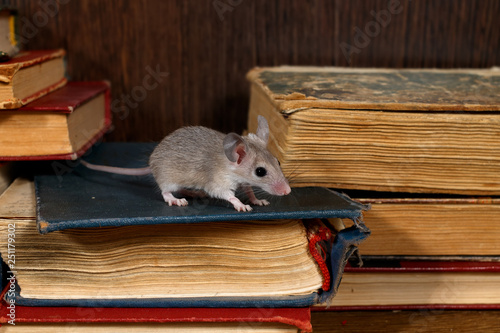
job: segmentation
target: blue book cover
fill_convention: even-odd
[[[321,220],[324,226],[331,228],[327,218],[344,218],[354,220],[354,225],[337,233],[335,237],[321,241],[322,259],[329,276],[325,287],[307,295],[231,297],[223,296],[172,298],[167,297],[151,298],[54,298],[33,298],[21,296],[22,285],[18,285],[14,296],[10,293],[4,297],[19,305],[30,306],[123,307],[304,307],[319,303],[329,303],[336,294],[347,261],[357,249],[358,244],[366,239],[371,233],[362,220],[362,211],[368,208],[335,191],[323,188],[294,188],[291,194],[284,197],[270,198],[270,206],[257,207],[251,212],[236,212],[230,204],[212,199],[190,199],[188,207],[171,207],[165,204],[152,179],[147,176],[138,177],[113,175],[87,169],[80,165],[69,168],[60,168],[66,172],[45,172],[35,176],[36,211],[37,230],[46,235],[39,235],[41,241],[50,242],[51,232],[77,228],[80,233],[100,227],[120,227],[159,224],[179,224],[207,222],[292,219]],[[143,167],[154,144],[116,144],[99,144],[85,159],[92,163],[128,167]],[[57,165],[50,165],[50,170],[54,170]],[[33,224],[33,231],[37,233]]]
[[[279,197],[269,195],[265,197],[271,204],[267,206],[253,206],[252,212],[237,212],[230,203],[220,200],[205,198],[189,199],[189,205],[184,207],[168,206],[163,200],[159,190],[151,176],[134,176],[116,175],[88,169],[81,165],[71,168],[62,161],[52,162],[52,168],[46,174],[34,176],[37,202],[37,222],[40,233],[44,233],[71,228],[80,228],[100,226],[118,226],[143,224],[188,223],[224,221],[318,218],[346,218],[359,221],[363,210],[367,207],[348,198],[341,194],[326,188],[293,188],[290,195]],[[142,143],[103,143],[93,148],[91,154],[83,158],[91,163],[131,168],[147,166],[148,157],[156,144]],[[239,198],[246,199],[244,193],[238,193]],[[78,163],[66,162],[70,165]]]

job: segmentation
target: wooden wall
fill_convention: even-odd
[[[297,65],[414,67],[485,67],[500,65],[500,0],[400,0],[393,4],[386,0],[319,0],[313,1],[259,0],[13,0],[9,2],[18,8],[21,19],[20,35],[25,49],[62,47],[68,51],[68,74],[72,80],[109,80],[112,85],[114,128],[105,138],[110,141],[156,141],[180,126],[192,124],[209,126],[224,131],[241,131],[245,128],[249,94],[245,73],[254,66]],[[382,24],[376,24],[374,13],[380,13],[379,19]]]

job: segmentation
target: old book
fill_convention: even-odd
[[[493,332],[498,331],[498,319],[500,315],[500,310],[486,309],[482,310],[465,308],[449,309],[426,307],[408,309],[404,311],[390,309],[373,308],[364,310],[355,309],[349,310],[345,308],[328,311],[321,310],[312,312],[312,323],[315,333],[329,333],[334,332],[351,333],[368,332],[372,333],[381,332]]]
[[[15,315],[10,315],[9,304],[2,302],[0,306],[0,323],[2,327],[2,332],[98,332],[174,332],[178,333],[187,332],[270,332],[312,332],[309,308],[277,308],[269,309],[247,308],[132,308],[92,308],[84,309],[76,307],[35,307],[15,306]]]
[[[469,197],[447,197],[449,198],[410,195],[396,194],[366,192],[362,194],[356,191],[350,194],[359,202],[371,205],[371,209],[364,213],[364,218],[369,224],[372,232],[370,238],[359,247],[363,256],[383,256],[414,257],[445,256],[465,260],[477,259],[489,260],[500,255],[498,243],[500,236],[500,224],[498,223],[500,214],[500,198],[492,197],[475,198]],[[379,197],[369,197],[370,193]],[[350,221],[346,221],[346,225],[350,225]]]
[[[0,62],[6,61],[16,55],[19,51],[18,41],[16,33],[17,15],[17,11],[10,9],[0,9]]]
[[[56,89],[60,88],[66,84],[64,59],[65,51],[61,49],[56,50],[47,50],[23,51],[8,61],[0,63],[0,109],[15,109],[43,96]]]
[[[15,326],[5,324],[1,327],[3,333],[51,333],[55,332],[62,333],[84,333],[88,332],[103,333],[114,332],[118,333],[153,332],[192,333],[199,333],[210,332],[223,333],[227,332],[250,333],[254,332],[263,333],[285,333],[312,332],[310,331],[298,330],[295,326],[286,324],[276,323],[263,323],[247,322],[229,323],[225,322],[197,323],[190,322],[174,323],[137,323],[56,323],[55,324],[33,323],[19,324]]]
[[[207,198],[189,198],[189,205],[184,207],[171,207],[165,204],[151,175],[139,177],[112,175],[103,172],[91,170],[75,163],[70,166],[64,164],[50,163],[49,169],[45,174],[39,167],[39,174],[34,175],[38,207],[37,216],[39,231],[44,233],[71,228],[80,228],[100,226],[117,226],[138,224],[189,223],[199,222],[284,219],[327,218],[345,218],[356,222],[361,220],[363,210],[368,208],[339,193],[323,188],[303,188],[293,189],[289,195],[280,197],[269,195],[265,198],[270,201],[270,205],[254,207],[253,212],[237,212],[228,202]],[[91,163],[131,168],[147,166],[148,157],[157,143],[102,143],[93,147],[85,159]],[[244,193],[236,193],[243,200],[248,200]],[[54,168],[60,168],[61,172],[54,172]],[[61,210],[61,205],[67,209]]]
[[[351,309],[376,309],[381,310],[390,308],[395,309],[442,308],[457,309],[500,309],[500,273],[500,262],[465,262],[443,261],[407,261],[387,260],[373,261],[365,260],[363,267],[346,267],[338,293],[331,303],[332,309],[347,307]]]
[[[368,236],[358,229],[343,230],[336,235],[326,226],[290,219],[251,221],[141,225],[128,225],[125,219],[122,227],[104,227],[63,230],[44,235],[38,233],[35,217],[35,196],[33,182],[18,178],[0,198],[0,237],[14,240],[0,243],[0,253],[9,270],[3,278],[10,285],[6,295],[10,301],[18,305],[41,306],[167,307],[300,307],[322,302],[329,302],[337,290],[345,263],[360,241]],[[327,258],[322,257],[318,246],[323,246],[321,252],[329,254]],[[62,206],[61,212],[70,208]]]
[[[500,195],[500,69],[457,70],[320,68],[316,67],[285,67],[257,68],[247,73],[251,84],[251,93],[248,128],[250,132],[256,129],[256,114],[265,115],[270,125],[270,148],[280,161],[285,173],[291,177],[293,186],[322,186],[337,188],[400,192],[443,193],[478,195]]]
[[[70,82],[64,87],[16,110],[0,110],[0,160],[38,160],[75,159],[80,156],[105,133],[111,123],[109,83],[100,81],[98,82]]]

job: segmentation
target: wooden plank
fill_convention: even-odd
[[[354,43],[354,27],[364,28],[374,17],[369,13],[387,9],[387,0],[349,1],[232,1],[235,5],[225,12],[223,22],[213,6],[214,1],[180,0],[171,1],[117,0],[46,1],[42,7],[38,1],[11,0],[11,4],[19,9],[20,23],[26,27],[18,32],[24,39],[22,46],[26,49],[34,49],[64,47],[68,50],[68,73],[72,80],[111,80],[114,105],[114,131],[106,137],[112,141],[156,141],[182,125],[203,125],[227,132],[245,129],[249,87],[244,74],[254,66],[296,65],[349,66],[340,47],[341,42]],[[353,54],[350,66],[368,67],[488,67],[500,64],[500,21],[495,14],[500,12],[500,2],[493,0],[456,1],[452,0],[401,1],[403,12],[393,16],[390,23],[358,54]],[[147,66],[155,70],[158,64],[160,71],[169,73],[155,89],[146,90],[147,96],[141,95],[144,78],[148,75]],[[121,97],[133,94],[140,98],[126,100]]]

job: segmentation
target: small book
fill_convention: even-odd
[[[110,100],[110,90],[109,83],[102,81],[96,82],[70,82],[64,87],[16,110],[0,110],[0,160],[40,160],[75,159],[80,156],[108,130],[111,123]]]
[[[429,258],[437,256],[474,259],[479,260],[483,255],[485,260],[496,256],[498,261],[500,252],[498,242],[500,238],[500,197],[472,197],[431,195],[403,193],[388,193],[351,191],[350,196],[362,203],[371,205],[371,209],[364,214],[365,220],[370,222],[371,235],[369,239],[361,245],[360,250],[364,256],[389,256]],[[463,240],[466,232],[467,241]]]
[[[0,62],[8,61],[19,52],[18,40],[16,33],[17,16],[17,11],[12,9],[5,8],[0,10]]]
[[[335,298],[330,305],[335,309],[347,308],[352,309],[402,309],[432,308],[451,309],[500,309],[500,263],[494,261],[490,262],[478,261],[404,261],[385,259],[371,260],[364,257],[363,267],[346,267],[341,285]]]
[[[284,66],[252,69],[247,76],[251,84],[250,108],[248,118],[248,131],[254,131],[257,126],[256,119],[258,114],[265,116],[270,126],[269,150],[280,160],[283,171],[293,176],[292,186],[324,186],[334,188],[375,191],[475,195],[500,195],[500,69],[384,69]]]
[[[179,223],[148,224],[148,218],[144,218],[141,224],[134,223],[134,218],[120,218],[121,227],[99,227],[97,218],[94,228],[66,229],[40,236],[36,224],[35,195],[33,182],[19,177],[0,198],[0,238],[15,238],[15,244],[0,243],[0,253],[7,267],[4,280],[9,287],[5,297],[19,305],[34,306],[130,307],[303,307],[318,303],[330,302],[338,288],[346,262],[357,247],[369,234],[369,230],[362,224],[336,232],[325,219],[280,219],[276,213],[273,220],[248,220],[202,223],[205,212],[201,209],[196,216],[190,216],[191,223],[181,219]],[[88,213],[102,209],[96,197],[95,203],[87,208]],[[125,210],[132,216],[136,206],[129,200],[130,207]],[[59,211],[70,211],[70,207],[61,202]],[[109,193],[116,193],[115,189],[109,188]]]
[[[45,50],[23,51],[8,61],[0,63],[0,109],[16,109],[49,93],[65,85],[67,81],[65,77],[65,68],[64,59],[65,51],[61,49],[55,50]]]
[[[274,332],[278,333],[307,332],[312,332],[310,308],[304,308],[151,308],[94,308],[84,309],[76,307],[28,307],[15,305],[15,314],[10,313],[9,305],[3,301],[0,305],[0,324],[3,332],[72,332],[147,332],[155,331],[180,333],[185,332]]]

